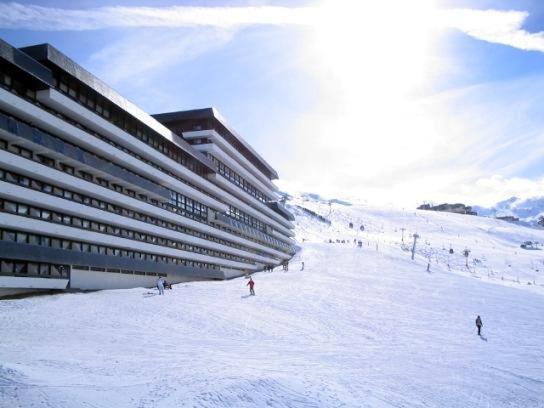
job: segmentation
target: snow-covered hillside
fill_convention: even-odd
[[[335,203],[300,196],[289,203],[297,214],[297,235],[301,248],[287,270],[256,274],[256,297],[247,297],[246,280],[181,284],[159,297],[149,288],[70,294],[0,301],[0,407],[464,407],[544,407],[544,251],[524,251],[518,245],[528,239],[544,242],[544,232],[492,219],[443,213],[406,211]],[[410,260],[409,245],[414,231],[420,234],[415,261]],[[474,320],[478,313],[484,321],[483,338],[477,337]],[[469,269],[460,251],[470,248]],[[407,245],[402,246],[402,227]],[[430,256],[430,272],[425,271]],[[352,240],[363,242],[359,248]]]
[[[477,278],[500,284],[517,286],[521,284],[531,286],[536,282],[537,287],[525,289],[540,291],[544,284],[544,251],[525,250],[519,247],[525,241],[544,243],[544,230],[511,223],[496,219],[448,213],[363,205],[329,205],[329,201],[305,196],[293,197],[290,202],[292,211],[299,215],[306,215],[302,208],[309,210],[331,221],[331,226],[307,216],[297,218],[297,238],[301,241],[312,241],[319,242],[343,240],[350,241],[353,245],[353,240],[361,240],[367,249],[387,248],[407,251],[406,257],[413,246],[413,233],[420,235],[416,245],[416,253],[419,261],[426,266],[430,259],[430,272],[445,270],[449,272]],[[465,249],[469,249],[468,265],[463,253]],[[354,228],[348,227],[351,222]],[[364,232],[359,227],[364,226]]]
[[[479,215],[489,217],[512,216],[518,218],[523,222],[530,224],[536,224],[541,216],[544,216],[544,197],[535,197],[524,199],[516,197],[511,197],[511,198],[501,201],[489,208],[476,206],[473,209],[478,212]]]

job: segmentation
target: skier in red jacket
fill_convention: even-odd
[[[249,286],[250,291],[250,295],[254,296],[255,295],[254,288],[255,283],[252,279],[252,277],[250,277],[250,279],[247,284],[246,286]]]

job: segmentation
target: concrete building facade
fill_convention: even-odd
[[[271,182],[278,177],[276,171],[235,132],[214,108],[161,114],[150,116],[49,44],[17,49],[0,40],[0,296],[27,291],[58,289],[87,290],[152,286],[161,275],[171,282],[207,279],[228,279],[284,263],[294,255],[292,215],[280,204],[277,187]]]

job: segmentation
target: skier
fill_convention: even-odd
[[[255,283],[252,279],[252,277],[250,277],[249,281],[246,286],[249,286],[250,292],[250,296],[255,296],[255,294],[254,287]]]
[[[304,261],[302,261],[301,266],[301,271],[305,270],[304,269],[304,265],[305,267]]]
[[[157,280],[157,284],[156,284],[159,291],[159,295],[164,295],[164,282],[165,282],[163,278],[162,277],[158,277],[160,278]]]
[[[481,329],[483,325],[482,321],[479,315],[478,315],[475,322],[476,325],[478,330],[478,336],[482,335],[481,334]]]

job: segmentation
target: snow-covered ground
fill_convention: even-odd
[[[59,295],[0,301],[0,407],[445,407],[544,407],[544,251],[523,251],[518,243],[532,238],[544,242],[544,232],[486,218],[333,204],[297,199],[293,202],[332,220],[331,226],[305,215],[297,215],[297,237],[302,248],[287,270],[256,274],[256,297],[247,297],[246,280],[181,284],[162,296],[151,295],[148,288]],[[406,249],[414,231],[421,236],[414,262]],[[483,338],[477,337],[474,319],[479,313],[484,321]],[[471,250],[468,270],[461,252],[467,247]],[[355,245],[353,239],[364,241],[361,249]],[[405,250],[400,241],[405,227]],[[431,259],[430,272],[426,271],[429,255]]]

